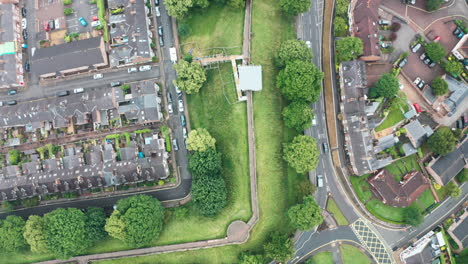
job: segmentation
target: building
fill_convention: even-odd
[[[457,218],[453,224],[449,227],[448,232],[460,248],[468,248],[468,211],[465,211],[461,216]]]
[[[0,88],[15,88],[24,86],[24,75],[23,60],[21,46],[23,42],[22,35],[21,17],[19,3],[20,2],[16,0],[10,1],[2,1],[0,4],[0,28],[1,32],[0,37]]]
[[[434,132],[433,131],[429,126],[422,126],[422,124],[418,121],[420,120],[414,120],[408,124],[404,126],[404,127],[406,131],[406,135],[413,147],[416,148],[420,147]]]
[[[456,115],[460,115],[468,111],[468,85],[464,82],[460,82],[446,74],[445,79],[449,87],[450,94],[444,101],[443,105],[445,109],[448,112],[448,116]]]
[[[110,31],[110,45],[109,58],[111,67],[115,67],[134,64],[150,62],[153,56],[155,56],[151,46],[153,36],[149,28],[151,21],[147,14],[151,12],[145,4],[145,0],[108,0],[108,6],[110,15],[109,19]]]
[[[57,76],[74,74],[104,67],[108,65],[108,61],[104,42],[102,37],[95,37],[87,39],[79,40],[49,47],[37,49],[34,53],[31,59],[31,72],[42,78],[48,78]]]
[[[375,196],[385,204],[395,207],[406,207],[412,204],[426,189],[430,187],[430,182],[420,171],[414,171],[405,175],[400,183],[396,182],[393,176],[386,169],[382,169],[376,174],[368,178],[368,181],[371,186],[371,190]]]
[[[451,51],[454,56],[459,60],[468,60],[468,34],[465,34],[459,41]]]
[[[360,38],[363,43],[363,55],[359,59],[366,61],[378,61],[381,55],[379,43],[378,20],[379,22],[378,8],[380,4],[380,0],[351,0],[351,6],[352,14],[350,17],[351,21],[350,31],[352,36]]]
[[[449,182],[459,173],[465,168],[468,168],[468,137],[464,137],[466,138],[457,146],[455,150],[445,156],[440,156],[430,162],[426,168],[428,172],[434,179],[437,183],[441,185],[445,185]]]
[[[242,91],[261,91],[262,89],[262,68],[261,66],[253,65],[239,65],[238,68],[239,75],[240,89]]]
[[[439,264],[440,262],[439,256],[440,256],[444,246],[446,245],[442,232],[433,233],[435,231],[430,231],[418,240],[412,244],[400,253],[400,259],[403,264],[424,264],[428,263]]]
[[[344,62],[340,63],[340,81],[341,97],[340,108],[344,130],[345,148],[351,164],[352,170],[355,175],[362,175],[379,169],[391,163],[392,157],[381,159],[376,158],[376,149],[374,149],[374,141],[371,131],[377,123],[372,121],[374,112],[368,110],[373,109],[372,102],[368,101],[366,96],[367,92],[367,83],[365,62],[356,60],[354,61]]]

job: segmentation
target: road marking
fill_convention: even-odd
[[[389,264],[394,263],[390,253],[388,253],[384,245],[380,239],[377,235],[365,221],[361,219],[357,219],[354,223],[351,224],[351,228],[363,245],[369,250],[371,255],[373,256],[377,263],[382,264]]]

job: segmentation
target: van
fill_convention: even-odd
[[[323,187],[323,176],[321,175],[317,175],[317,187]]]
[[[84,92],[84,88],[77,88],[73,90],[75,91],[74,92],[75,94],[82,93]]]
[[[58,97],[68,96],[70,94],[69,91],[61,91],[56,94]]]

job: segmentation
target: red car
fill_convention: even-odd
[[[97,21],[100,19],[96,16],[92,16],[92,21]]]
[[[421,113],[422,111],[421,106],[420,108],[419,104],[415,103],[413,105],[417,113]]]
[[[435,42],[439,42],[441,38],[440,36],[436,36],[433,41]]]
[[[45,31],[49,31],[50,30],[50,26],[48,21],[44,22],[44,29]]]

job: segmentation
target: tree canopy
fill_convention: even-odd
[[[441,6],[443,2],[443,0],[427,0],[426,5],[427,10],[429,11],[433,11],[438,10]]]
[[[306,62],[310,62],[313,56],[312,51],[306,44],[304,41],[298,40],[288,40],[282,43],[276,55],[275,60],[276,64],[280,67],[284,67],[287,63],[293,61],[298,60]]]
[[[284,96],[290,101],[300,100],[308,102],[314,102],[318,100],[321,90],[321,82],[323,78],[323,73],[319,71],[317,67],[310,62],[299,61],[297,60],[292,62],[288,62],[285,68],[278,73],[277,80],[277,87],[280,88]]]
[[[299,204],[293,206],[287,211],[287,215],[290,222],[293,227],[299,230],[304,231],[311,229],[313,227],[321,224],[323,220],[323,216],[322,216],[320,207],[319,207],[314,198],[310,195],[304,197],[303,202]]]
[[[136,195],[118,201],[117,208],[106,222],[105,229],[109,234],[111,236],[123,241],[128,245],[134,247],[142,247],[147,245],[154,240],[158,238],[163,228],[164,209],[158,200],[148,195]]]
[[[347,16],[348,9],[349,3],[349,1],[347,0],[338,0],[336,1],[335,12],[336,15],[335,20],[336,18],[336,17],[341,16],[339,17]]]
[[[457,140],[453,133],[449,127],[440,127],[434,134],[429,137],[428,142],[430,149],[435,153],[444,156],[453,151],[455,147]]]
[[[432,88],[433,94],[439,96],[446,94],[448,91],[448,85],[446,81],[440,77],[436,77],[432,82],[431,86]]]
[[[456,177],[456,178],[459,183],[462,183],[468,181],[468,169],[464,168]]]
[[[240,255],[238,264],[263,264],[266,262],[263,256],[264,255],[257,254],[253,254],[248,252],[244,252],[240,254]]]
[[[87,218],[86,224],[90,241],[97,241],[101,240],[107,236],[107,232],[105,231],[104,227],[106,223],[106,215],[103,208],[93,207],[89,207],[91,208],[88,208],[85,214],[86,214]]]
[[[193,151],[197,151],[202,152],[207,150],[211,148],[215,148],[215,145],[216,141],[205,128],[199,128],[190,131],[186,140],[187,145],[187,149]]]
[[[83,253],[86,248],[91,244],[86,227],[86,215],[81,211],[75,208],[60,208],[48,213],[44,217],[44,221],[46,228],[46,234],[48,249],[52,253],[58,258],[65,259],[78,254]]]
[[[295,16],[299,14],[300,13],[306,12],[310,7],[311,3],[309,0],[280,0],[280,5],[284,12],[289,15],[291,16]]]
[[[39,253],[44,253],[48,252],[47,244],[46,231],[45,232],[46,227],[43,218],[39,216],[35,215],[31,215],[26,222],[24,234],[23,234],[26,241],[30,246],[32,252]]]
[[[422,214],[420,209],[417,205],[413,205],[405,208],[404,207],[403,216],[406,223],[413,226],[417,226],[422,223],[423,219]]]
[[[363,54],[363,43],[361,39],[356,37],[346,37],[336,41],[335,47],[336,51],[336,59],[338,63],[345,61],[349,61],[354,59],[358,57]]]
[[[192,200],[195,206],[198,210],[201,215],[208,216],[213,216],[217,214],[226,206],[227,202],[227,192],[225,183],[224,179],[220,176],[211,177],[207,175],[198,175],[193,179],[192,194]]]
[[[453,61],[447,61],[443,63],[443,66],[446,72],[457,75],[461,75],[461,74],[463,71],[463,65],[461,62],[452,60]]]
[[[193,62],[190,63],[184,60],[179,60],[179,62],[173,66],[177,73],[177,78],[174,82],[174,85],[178,86],[180,90],[184,91],[188,94],[197,93],[203,85],[206,80],[206,75],[205,71],[200,64]]]
[[[446,187],[445,187],[448,194],[449,195],[452,197],[453,197],[457,198],[461,196],[462,192],[461,188],[456,184],[452,181],[448,183]]]
[[[184,18],[187,14],[190,8],[193,7],[194,1],[192,0],[166,0],[165,2],[165,6],[169,15],[175,18]]]
[[[274,260],[277,262],[285,262],[293,257],[294,253],[294,247],[293,242],[289,239],[287,235],[280,234],[277,230],[271,234],[268,242],[264,246],[265,256]]]
[[[220,173],[222,166],[222,162],[221,153],[217,152],[214,148],[210,148],[204,152],[198,151],[194,152],[193,154],[189,156],[189,169],[196,175],[217,175]]]
[[[396,96],[399,90],[399,82],[397,78],[392,74],[390,73],[386,73],[381,76],[376,83],[374,87],[375,87],[375,92],[376,92],[378,96],[390,98]]]
[[[348,23],[345,18],[340,16],[336,16],[334,19],[334,36],[337,37],[342,37],[346,36],[347,33],[349,28]]]
[[[430,42],[430,43],[426,45],[425,50],[428,57],[434,62],[439,62],[444,58],[446,53],[444,48],[441,43],[435,42]]]
[[[18,164],[20,161],[20,154],[19,150],[15,149],[13,149],[8,152],[10,165],[18,165]]]
[[[300,132],[311,126],[311,122],[314,116],[313,109],[306,103],[301,101],[293,102],[283,109],[282,113],[285,124],[288,128],[293,128]]]
[[[289,166],[295,169],[297,173],[305,173],[309,171],[315,170],[318,164],[318,159],[320,153],[315,138],[310,137],[305,135],[297,135],[291,143],[284,143],[284,153],[283,157],[287,162]]]
[[[6,217],[4,220],[0,220],[0,249],[7,252],[13,252],[25,248],[27,244],[23,235],[25,228],[25,221],[20,216],[11,215]]]

